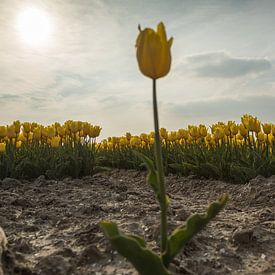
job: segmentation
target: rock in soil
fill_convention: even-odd
[[[159,251],[159,219],[160,211],[153,192],[145,181],[146,173],[139,171],[111,170],[80,179],[68,178],[62,181],[47,180],[43,175],[33,181],[24,181],[8,178],[0,182],[0,223],[8,238],[0,229],[0,253],[4,274],[50,274],[69,274],[82,275],[95,274],[101,275],[125,274],[137,274],[133,267],[116,252],[105,238],[98,224],[102,220],[114,220],[124,232],[138,234],[144,237],[148,246],[155,251]],[[168,223],[170,232],[185,222],[188,217],[194,213],[204,213],[208,204],[216,200],[223,192],[228,192],[231,198],[224,210],[201,232],[187,244],[172,263],[170,271],[175,274],[270,274],[274,271],[275,223],[274,219],[275,183],[275,176],[268,178],[258,177],[246,184],[239,185],[213,180],[204,180],[193,177],[182,177],[171,175],[166,178],[170,206]]]

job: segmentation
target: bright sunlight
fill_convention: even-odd
[[[21,38],[24,43],[30,46],[34,47],[38,47],[47,46],[49,43],[53,29],[51,19],[48,14],[44,11],[38,8],[34,7],[30,7],[25,9],[18,15],[17,22],[17,27]]]

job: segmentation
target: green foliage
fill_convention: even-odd
[[[7,146],[6,152],[0,155],[0,178],[10,177],[19,178],[35,178],[43,174],[49,178],[60,179],[70,176],[73,177],[79,177],[93,174],[95,165],[95,151],[93,150],[85,144],[75,144],[75,146],[65,145],[54,148],[47,145],[41,145],[33,143],[35,144],[23,144],[18,150],[12,145]]]
[[[162,143],[162,152],[166,174],[171,173],[177,173],[181,175],[187,176],[191,174],[201,177],[213,179],[217,179],[229,181],[237,183],[244,183],[258,175],[268,177],[275,173],[275,150],[268,152],[266,147],[249,146],[248,144],[236,145],[229,143],[223,143],[215,147],[208,147],[203,141],[198,144],[172,144]],[[142,163],[144,159],[140,158],[136,152],[145,156],[150,159],[154,160],[153,146],[149,146],[132,149],[131,147],[117,148],[113,150],[107,149],[99,152],[99,159],[100,165],[119,168],[144,169]],[[109,162],[111,158],[112,163]]]
[[[161,259],[157,254],[150,250],[146,248],[144,239],[138,236],[132,235],[126,235],[120,232],[116,224],[112,222],[108,221],[102,221],[100,224],[103,229],[106,236],[110,241],[113,247],[123,256],[130,261],[139,273],[145,275],[168,275],[169,273],[167,269],[164,266]]]
[[[228,200],[228,195],[224,194],[219,200],[218,202],[211,203],[208,208],[206,214],[203,215],[197,214],[190,216],[185,224],[175,229],[169,237],[161,235],[161,238],[165,238],[167,241],[167,247],[164,252],[159,256],[147,248],[146,247],[144,239],[139,236],[133,235],[126,235],[120,232],[116,224],[109,221],[102,221],[100,224],[106,236],[110,241],[113,247],[123,256],[130,261],[140,274],[144,275],[157,274],[161,275],[170,274],[167,269],[172,260],[180,251],[185,244],[208,224],[222,209]],[[148,184],[151,186],[156,195],[158,201],[161,206],[163,203],[161,192],[158,172],[155,167],[154,162],[149,158],[136,151],[134,153],[143,160],[148,170],[147,179]],[[166,213],[162,208],[161,223],[166,217]],[[167,194],[165,203],[168,208],[169,201]]]
[[[219,200],[218,202],[211,203],[208,208],[206,214],[202,215],[198,214],[195,214],[189,217],[185,225],[180,226],[174,230],[168,239],[168,248],[163,257],[164,266],[168,266],[169,264],[186,243],[195,235],[205,227],[220,211],[225,205],[228,200],[228,195],[224,194]]]
[[[147,168],[148,173],[147,176],[147,181],[153,190],[156,195],[159,202],[160,202],[160,188],[159,184],[157,171],[155,167],[154,162],[148,157],[136,151],[135,150],[135,154],[143,161]]]

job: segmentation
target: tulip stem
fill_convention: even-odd
[[[157,104],[156,83],[156,79],[153,79],[153,106],[154,118],[155,140],[154,146],[155,151],[156,163],[157,173],[157,177],[160,189],[160,206],[161,214],[160,212],[161,218],[160,232],[161,242],[161,252],[163,253],[166,251],[167,247],[167,207],[166,198],[165,183],[164,174],[163,163],[160,138],[159,129],[158,109]]]

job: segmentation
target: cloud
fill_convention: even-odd
[[[195,75],[200,77],[221,78],[235,78],[253,74],[256,75],[269,71],[272,67],[271,63],[268,59],[262,58],[257,58],[233,57],[226,53],[222,52],[214,52],[210,53],[206,53],[189,56],[184,59],[185,66],[195,73]]]
[[[198,119],[202,119],[201,122],[210,121],[216,121],[226,119],[239,119],[242,115],[246,113],[258,116],[261,119],[270,121],[274,122],[274,114],[275,96],[269,95],[247,95],[247,96],[231,98],[229,97],[212,98],[204,100],[191,101],[180,104],[171,103],[164,106],[164,110],[173,117],[179,117],[188,120],[189,118]]]

